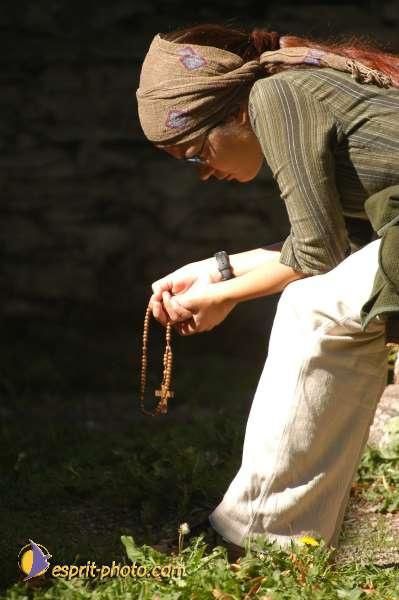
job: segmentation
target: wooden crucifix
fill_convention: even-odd
[[[162,384],[160,390],[156,390],[155,392],[155,396],[161,398],[161,399],[156,409],[157,414],[158,413],[166,413],[167,411],[168,399],[174,397],[174,392],[166,389],[166,386]]]

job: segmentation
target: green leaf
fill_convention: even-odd
[[[359,600],[363,593],[363,590],[359,588],[354,588],[350,590],[340,589],[337,590],[337,597],[345,600]]]
[[[121,541],[125,548],[127,556],[132,563],[141,562],[145,558],[143,553],[141,549],[136,544],[132,536],[128,536],[122,535],[121,537]]]

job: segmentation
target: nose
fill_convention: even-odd
[[[203,181],[207,181],[205,180],[209,179],[212,174],[212,171],[200,171],[199,176],[199,178]]]
[[[203,181],[207,180],[213,175],[214,171],[214,169],[207,167],[203,168],[200,168],[199,171],[199,178]]]

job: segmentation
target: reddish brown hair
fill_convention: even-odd
[[[241,28],[233,28],[216,24],[203,24],[174,31],[163,35],[167,40],[178,42],[213,46],[236,53],[245,60],[252,60],[266,51],[282,48],[301,46],[320,49],[358,60],[367,66],[378,70],[390,76],[395,87],[399,87],[399,55],[388,52],[378,47],[374,42],[364,41],[353,36],[341,41],[331,41],[325,42],[303,37],[291,35],[281,35],[274,31],[258,28],[251,31],[247,31]],[[289,66],[276,65],[274,72],[281,71],[288,68],[293,69],[309,68],[309,65]]]

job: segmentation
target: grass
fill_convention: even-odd
[[[174,561],[185,568],[184,576],[143,579],[128,577],[89,582],[83,579],[58,579],[50,588],[48,583],[32,593],[33,598],[67,598],[79,600],[96,598],[157,599],[172,599],[185,598],[229,600],[244,598],[280,599],[297,598],[327,599],[336,598],[352,600],[371,596],[385,599],[394,598],[399,583],[398,574],[393,574],[370,567],[366,568],[348,567],[334,571],[326,562],[326,549],[322,546],[315,548],[293,546],[290,552],[274,548],[269,542],[259,543],[258,550],[249,553],[238,564],[228,565],[224,549],[217,547],[210,554],[206,554],[204,545],[199,537],[196,543],[192,542]],[[128,562],[145,565],[149,571],[154,563],[165,564],[171,561],[147,546],[137,547],[132,537],[123,538]],[[6,596],[7,600],[17,600],[27,593],[24,585],[19,584],[10,589]]]
[[[173,532],[178,522],[187,518],[194,508],[205,511],[216,501],[236,468],[241,448],[242,427],[233,426],[227,415],[217,416],[211,424],[203,421],[187,425],[180,425],[169,421],[138,419],[124,434],[83,429],[66,423],[48,424],[45,430],[31,429],[24,423],[2,425],[0,451],[2,470],[0,494],[2,504],[0,550],[2,568],[1,579],[9,583],[18,577],[14,558],[29,537],[49,547],[56,560],[85,562],[95,557],[97,561],[108,562],[111,557],[118,560],[124,553],[119,536],[134,532],[135,540],[155,542],[161,533],[167,535]]]
[[[394,568],[379,568],[370,561],[366,546],[381,544],[388,535],[381,517],[399,510],[399,456],[394,453],[387,458],[370,448],[364,453],[353,488],[352,499],[373,507],[374,515],[380,517],[371,534],[358,540],[364,551],[353,556],[353,560],[336,564],[322,540],[318,546],[294,546],[289,550],[282,550],[265,541],[258,540],[237,565],[229,565],[224,547],[208,548],[201,536],[184,545],[182,552],[174,557],[158,553],[152,546],[161,538],[176,533],[179,524],[208,514],[218,503],[240,464],[247,410],[242,405],[242,398],[249,398],[259,375],[259,364],[253,364],[253,371],[241,360],[218,361],[214,355],[196,359],[194,371],[189,359],[179,370],[176,389],[178,401],[167,418],[149,419],[133,414],[132,404],[137,391],[130,397],[123,389],[130,389],[126,366],[110,363],[107,356],[92,366],[93,376],[98,372],[98,393],[82,407],[81,399],[69,393],[72,384],[81,389],[89,380],[86,362],[69,378],[69,373],[79,362],[73,341],[64,340],[70,351],[57,354],[49,341],[47,354],[25,349],[27,364],[18,368],[19,350],[9,351],[0,373],[4,416],[0,426],[0,462],[2,474],[0,482],[0,591],[0,597],[6,600],[45,600],[61,598],[70,600],[197,599],[232,600],[236,598],[272,600],[317,599],[372,599],[391,600],[399,598],[399,571]],[[48,573],[27,583],[22,582],[17,563],[18,552],[30,538],[44,545],[52,555],[51,564],[85,565],[94,560],[97,565],[124,564],[167,565],[173,562],[184,567],[185,576],[151,578],[55,579]],[[122,382],[120,395],[111,394],[117,380]],[[99,398],[105,387],[107,399]],[[118,377],[123,372],[126,382]]]
[[[3,473],[0,492],[2,501],[0,549],[4,598],[10,600],[61,598],[76,599],[157,598],[161,599],[184,598],[229,600],[236,598],[290,599],[299,598],[399,598],[399,571],[393,568],[381,569],[373,565],[356,562],[335,566],[322,540],[319,546],[293,546],[290,551],[279,549],[269,542],[260,540],[235,567],[228,564],[224,548],[208,549],[201,537],[193,539],[174,560],[185,567],[185,576],[170,578],[149,578],[59,579],[46,576],[30,585],[20,582],[16,559],[19,549],[31,538],[47,547],[52,555],[52,564],[84,565],[89,560],[109,565],[114,561],[123,564],[170,564],[171,557],[157,552],[151,546],[161,537],[175,533],[179,524],[207,511],[217,503],[237,468],[241,452],[245,421],[239,413],[229,415],[223,412],[206,419],[193,420],[184,426],[165,420],[137,420],[123,435],[86,430],[58,422],[40,433],[22,426],[3,426],[0,451]],[[384,459],[378,452],[368,449],[362,458],[354,488],[357,497],[373,502],[380,512],[397,510],[399,498],[399,458]]]
[[[398,464],[399,452],[395,457],[392,453],[392,459],[386,458],[378,450],[369,448],[367,452],[363,455],[362,460],[359,466],[357,476],[357,487],[360,488],[363,498],[374,506],[375,510],[382,513],[389,512],[395,512],[399,510],[399,471]]]

